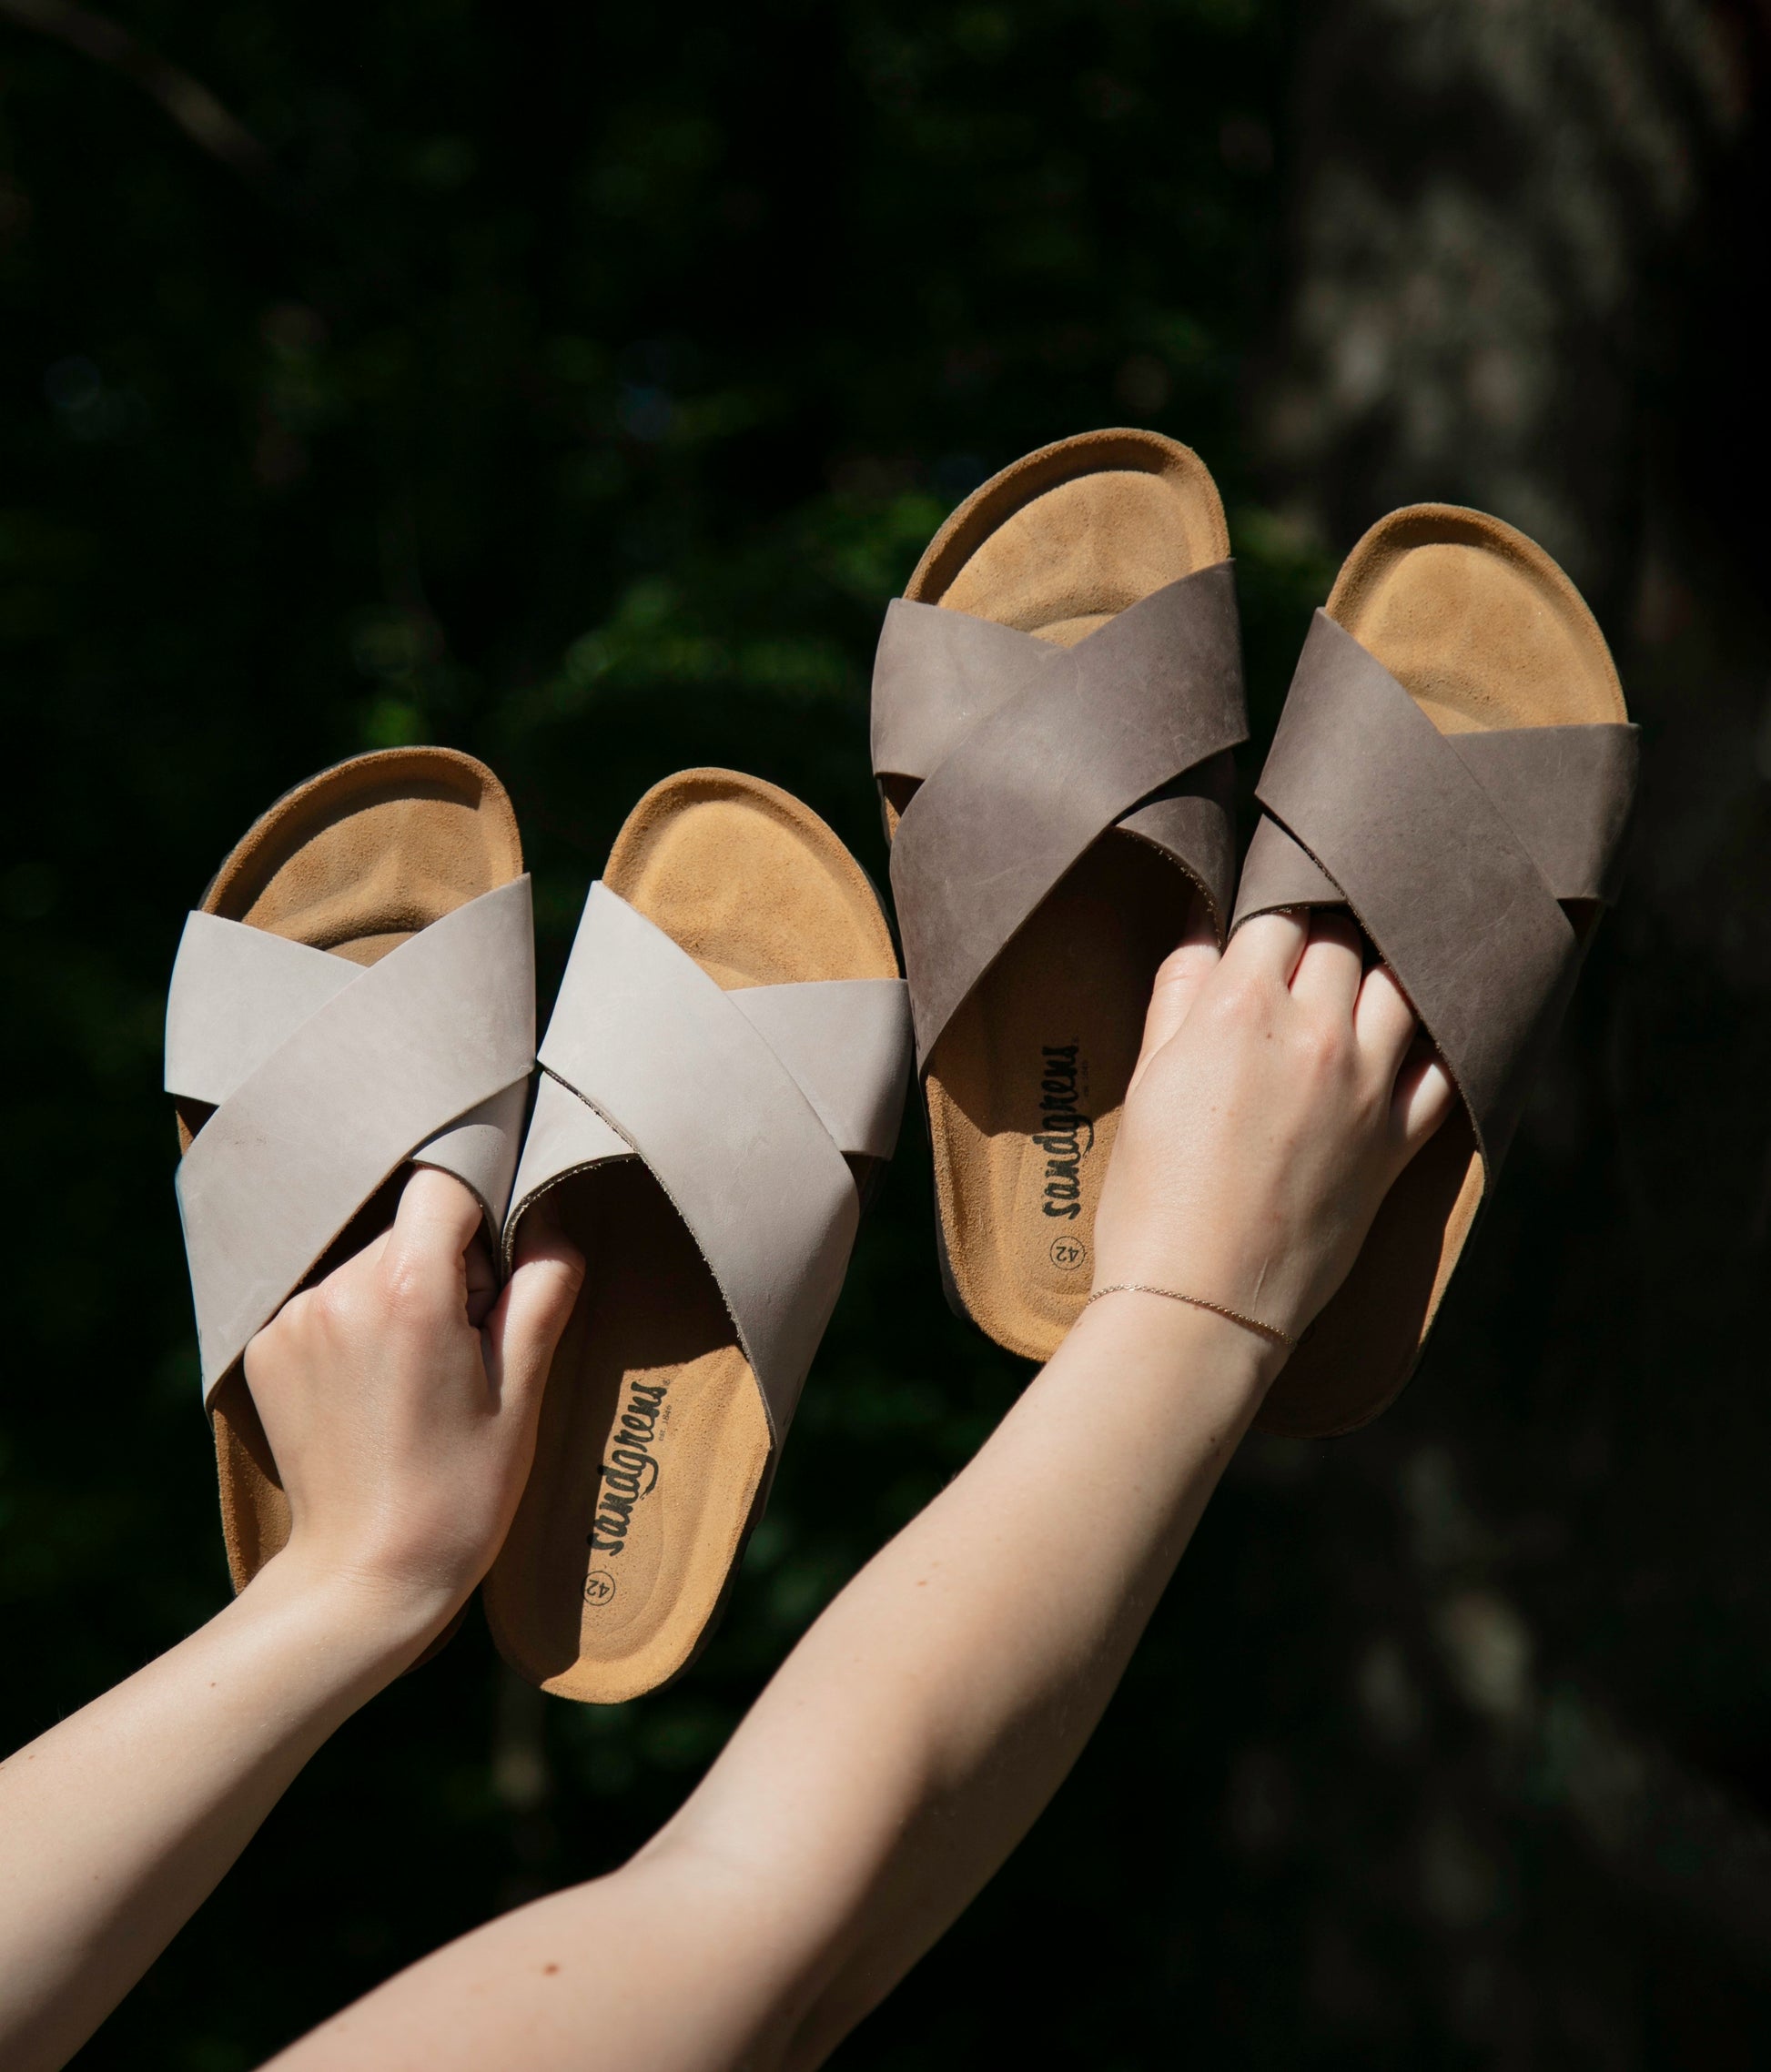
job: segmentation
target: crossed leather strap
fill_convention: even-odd
[[[889,1158],[896,1139],[910,1059],[905,984],[875,978],[723,989],[670,937],[600,881],[592,884],[542,1048],[536,1102],[517,1178],[506,1250],[526,1209],[547,1189],[573,1174],[618,1159],[641,1158],[664,1189],[713,1274],[760,1388],[778,1449],[839,1290],[859,1220],[861,1199],[845,1154]]]
[[[1065,874],[1102,834],[1114,828],[1146,842],[1179,866],[1205,893],[1221,937],[1235,875],[1230,752],[1247,736],[1232,570],[1226,561],[1169,584],[1118,613],[1071,648],[937,605],[896,600],[889,606],[877,652],[873,692],[873,758],[875,775],[921,780],[894,834],[890,865],[920,1060],[925,1064],[954,1013]]]
[[[188,915],[173,975],[167,1025],[166,1090],[216,1107],[179,1163],[177,1188],[193,1285],[206,1405],[251,1339],[299,1286],[360,1207],[409,1159],[454,1173],[478,1196],[492,1232],[501,1228],[514,1172],[534,1046],[534,983],[530,880],[525,875],[452,910],[369,966],[200,911]]]
[[[1584,946],[1562,902],[1608,904],[1614,898],[1638,766],[1638,729],[1627,723],[1601,723],[1442,733],[1402,686],[1344,627],[1317,611],[1257,793],[1265,812],[1244,864],[1234,926],[1264,911],[1345,904],[1401,984],[1460,1088],[1491,1181],[1519,1122],[1533,1075],[1563,1014]]]

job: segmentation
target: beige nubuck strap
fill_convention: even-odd
[[[189,915],[173,975],[167,1023],[167,1091],[216,1107],[180,1164],[176,1182],[197,1310],[205,1401],[354,1215],[390,1175],[409,1160],[451,1171],[474,1191],[496,1233],[509,1200],[535,1044],[531,881],[524,875],[443,915],[369,967],[201,912]]]
[[[599,880],[591,890],[541,1051],[536,1105],[516,1181],[506,1256],[526,1208],[559,1180],[603,1163],[638,1157],[653,1174],[692,1234],[718,1286],[762,1392],[778,1447],[840,1289],[859,1218],[859,1198],[845,1153],[888,1157],[896,1141],[910,1064],[909,1007],[902,981],[859,979],[724,990],[671,938]]]

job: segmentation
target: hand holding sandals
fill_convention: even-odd
[[[1604,642],[1565,576],[1511,528],[1441,506],[1394,514],[1356,549],[1312,632],[1259,795],[1266,814],[1232,908],[1229,755],[1244,731],[1227,527],[1198,457],[1149,433],[1060,441],[985,484],[935,539],[883,639],[874,719],[951,1297],[995,1338],[1047,1363],[972,1463],[842,1594],[800,1644],[676,1821],[630,1865],[451,1946],[295,2047],[291,2066],[564,2067],[596,2036],[624,2063],[818,2062],[934,1940],[1020,1838],[1088,1737],[1234,1445],[1250,1424],[1321,1433],[1374,1416],[1407,1380],[1614,883],[1636,750]],[[394,750],[354,760],[286,797],[238,844],[187,928],[168,1024],[167,1087],[181,1102],[181,1194],[237,1602],[180,1647],[41,1739],[0,1772],[0,2051],[21,2067],[58,2065],[204,1895],[314,1747],[440,1637],[479,1578],[506,1658],[545,1688],[593,1703],[640,1695],[693,1659],[762,1506],[875,1169],[895,1138],[911,1020],[887,928],[860,869],[806,808],[754,778],[688,771],[641,801],[588,904],[518,1165],[535,1047],[528,891],[511,805],[490,771],[452,751]],[[501,1295],[481,1233],[501,1233],[512,1275]]]
[[[484,1244],[480,1203],[450,1175],[421,1168],[406,1183],[393,1226],[317,1285],[296,1295],[247,1348],[245,1372],[290,1507],[291,1537],[277,1562],[360,1583],[383,1604],[392,1638],[429,1643],[458,1612],[501,1548],[531,1467],[543,1383],[584,1273],[582,1257],[545,1214],[525,1221],[513,1273],[500,1291]]]
[[[1125,1295],[1088,1310],[976,1458],[845,1589],[795,1649],[675,1820],[622,1869],[504,1915],[394,1978],[279,2057],[277,2072],[356,2072],[408,2060],[446,2072],[489,2065],[531,2072],[590,2065],[816,2067],[937,1937],[1018,1842],[1090,1734],[1224,1465],[1267,1392],[1281,1356],[1270,1341],[1189,1305]],[[1100,1273],[1238,1298],[1293,1332],[1333,1293],[1390,1179],[1447,1114],[1452,1095],[1442,1068],[1413,1048],[1414,1016],[1386,971],[1365,971],[1351,925],[1332,915],[1251,921],[1223,955],[1198,940],[1172,954],[1160,972],[1098,1216]]]
[[[1098,1215],[1095,1287],[1164,1290],[1261,1324],[1272,1337],[1275,1372],[1288,1339],[1296,1341],[1345,1279],[1390,1185],[1449,1114],[1453,1097],[1448,1075],[1418,1039],[1416,1016],[1384,965],[1364,967],[1358,931],[1342,914],[1267,914],[1241,928],[1220,956],[1206,935],[1178,948],[1160,967]]]
[[[509,1258],[531,1201],[547,1198],[592,1264],[547,1386],[533,1466],[485,1597],[496,1641],[521,1674],[581,1703],[622,1703],[681,1673],[707,1638],[766,1497],[874,1178],[895,1142],[913,1027],[934,1161],[940,1259],[952,1301],[1009,1349],[1047,1359],[1088,1303],[1132,1280],[1223,1309],[1296,1349],[1261,1417],[1269,1429],[1325,1434],[1374,1416],[1408,1380],[1615,882],[1637,749],[1603,635],[1543,551],[1496,521],[1437,506],[1392,514],[1355,550],[1311,631],[1258,794],[1265,813],[1235,894],[1231,752],[1246,732],[1229,534],[1219,493],[1196,454],[1156,434],[1113,431],[1058,442],[987,482],[938,532],[881,635],[872,725],[908,982],[867,879],[828,827],[777,788],[728,771],[684,771],[640,801],[592,894],[538,1058],[528,889],[511,803],[490,770],[451,751],[396,750],[354,760],[287,795],[239,843],[187,927],[168,1018],[167,1076],[187,1141],[179,1181],[232,1572],[238,1587],[288,1539],[290,1506],[238,1356],[349,1226],[351,1245],[374,1235],[390,1177],[412,1159],[460,1176]],[[1195,1076],[1184,1026],[1139,1065],[1142,1003],[1190,914],[1271,951],[1232,948],[1204,997],[1250,1039],[1229,1085]],[[1392,1101],[1415,1017],[1443,1070],[1413,1062],[1386,1159],[1305,1158],[1308,1111],[1351,1073],[1371,1100]],[[1181,1139],[1128,1216],[1096,1218],[1136,1068],[1180,1101]],[[1214,1140],[1241,1099],[1270,1118],[1265,1159],[1227,1167]],[[1225,1187],[1268,1206],[1263,1242],[1245,1250],[1227,1238]],[[1362,977],[1361,938],[1386,970]]]
[[[351,1713],[397,1677],[442,1631],[498,1552],[528,1471],[542,1382],[582,1274],[575,1252],[543,1217],[530,1219],[515,1272],[494,1303],[490,1263],[476,1247],[480,1207],[453,1177],[420,1170],[406,1184],[393,1227],[317,1285],[299,1295],[249,1344],[246,1369],[293,1515],[289,1538],[230,1604],[194,1635],[0,1764],[0,2057],[12,2072],[58,2067],[130,1988],[226,1871],[305,1762]]]

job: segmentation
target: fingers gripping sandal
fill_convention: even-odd
[[[886,923],[865,875],[822,822],[775,787],[726,772],[694,770],[658,785],[634,811],[587,904],[545,1039],[534,1114],[518,1177],[507,1245],[531,1207],[549,1193],[587,1261],[586,1282],[549,1375],[534,1470],[484,1597],[499,1647],[519,1671],[551,1692],[589,1702],[615,1703],[654,1687],[684,1668],[710,1630],[740,1551],[760,1511],[806,1374],[841,1287],[868,1178],[896,1142],[910,1056],[906,1003]]]
[[[353,759],[278,801],[231,855],[183,933],[167,1005],[166,1087],[177,1097],[186,1148],[176,1180],[196,1306],[204,1398],[215,1417],[224,1525],[235,1587],[241,1587],[288,1539],[288,1509],[239,1367],[247,1344],[335,1248],[355,1248],[392,1212],[383,1184],[413,1161],[455,1173],[479,1198],[496,1242],[516,1165],[535,1039],[531,906],[508,797],[482,764],[446,750],[401,750]]]
[[[1108,430],[1066,440],[1025,458],[976,491],[938,533],[882,631],[873,691],[873,754],[893,844],[891,866],[934,1157],[942,1258],[951,1299],[1001,1344],[1031,1359],[1050,1356],[1089,1290],[1095,1210],[1158,964],[1182,939],[1194,902],[1202,896],[1221,940],[1234,884],[1230,749],[1246,737],[1238,624],[1224,513],[1210,476],[1189,450],[1151,433]]]
[[[1266,1401],[1267,1429],[1308,1435],[1351,1429],[1378,1413],[1405,1385],[1569,998],[1599,910],[1614,897],[1636,775],[1638,743],[1603,635],[1571,582],[1539,547],[1494,519],[1449,507],[1420,506],[1392,514],[1361,540],[1311,626],[1257,793],[1265,811],[1244,864],[1235,925],[1271,909],[1346,905],[1407,993],[1462,1096],[1462,1107],[1411,1164],[1385,1200],[1348,1281],[1312,1327]]]

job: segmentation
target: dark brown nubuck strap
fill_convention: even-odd
[[[1159,849],[1200,886],[1221,932],[1235,877],[1230,752],[1247,736],[1232,570],[1227,561],[1167,585],[1119,613],[1072,648],[938,606],[896,600],[889,607],[875,667],[873,739],[875,773],[921,780],[894,834],[891,871],[920,1060],[925,1063],[953,1014],[1070,867],[1108,831],[1117,828]]]
[[[1534,1073],[1560,1020],[1579,967],[1582,943],[1561,902],[1608,902],[1614,897],[1638,765],[1638,729],[1620,723],[1441,733],[1401,683],[1342,626],[1317,611],[1256,793],[1266,811],[1244,864],[1234,925],[1263,911],[1346,904],[1402,985],[1460,1087],[1491,1180],[1513,1137]]]

